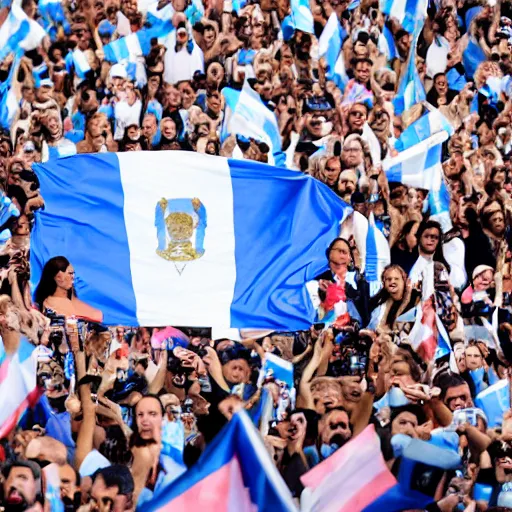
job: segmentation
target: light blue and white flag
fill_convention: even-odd
[[[285,40],[288,40],[292,38],[295,31],[299,30],[306,33],[314,34],[314,21],[310,6],[309,0],[291,0],[290,4],[291,12],[283,21],[282,26],[283,35]]]
[[[407,63],[406,70],[400,80],[397,92],[393,102],[396,115],[400,115],[415,105],[426,100],[426,93],[416,65],[416,50],[419,37],[424,24],[424,20],[426,16],[427,0],[383,0],[385,4],[390,4],[390,10],[397,13],[403,9],[404,16],[401,22],[405,30],[412,33],[413,40],[409,52]],[[391,15],[396,17],[396,14]]]
[[[273,378],[286,384],[290,390],[294,387],[293,374],[293,364],[289,361],[287,361],[274,354],[267,352],[265,358],[260,375],[262,380],[266,379],[271,374]]]
[[[382,12],[390,17],[396,18],[405,30],[410,33],[414,31],[416,20],[417,22],[418,17],[426,18],[427,12],[428,0],[380,0],[380,8]]]
[[[433,176],[432,183],[428,197],[429,212],[430,214],[429,218],[438,222],[441,226],[444,233],[448,232],[453,227],[450,214],[450,194],[447,188],[444,180],[444,176],[441,163],[433,168],[432,173]]]
[[[133,62],[139,57],[149,54],[151,47],[151,38],[154,37],[150,29],[143,29],[113,41],[104,47],[105,60],[109,62],[114,63],[126,61]]]
[[[432,190],[436,187],[438,191],[440,186],[438,170],[442,172],[441,163],[441,156],[442,144],[448,137],[447,132],[439,132],[431,137],[398,154],[397,156],[383,162],[383,167],[389,182],[399,182],[411,187]]]
[[[324,251],[340,231],[340,224],[352,210],[326,186],[313,178],[287,169],[277,168],[247,160],[234,160],[182,151],[160,151],[79,155],[35,165],[46,209],[37,213],[31,240],[32,284],[37,285],[43,265],[52,257],[62,254],[72,262],[76,273],[75,287],[79,298],[102,311],[104,323],[112,325],[175,325],[300,330],[309,328],[316,316],[305,285],[328,267]]]
[[[260,96],[249,84],[246,80],[236,102],[236,94],[228,95],[230,103],[228,106],[230,110],[229,117],[222,130],[224,137],[227,134],[235,134],[254,139],[261,142],[265,142],[270,147],[269,160],[270,164],[278,166],[284,166],[285,162],[285,154],[282,150],[282,142],[276,116],[263,102]]]
[[[455,131],[448,120],[438,109],[432,108],[432,110],[425,114],[405,129],[395,143],[395,148],[399,153],[427,139],[433,135],[442,131],[446,131],[450,137]]]
[[[381,289],[382,285],[381,276],[384,269],[391,261],[389,244],[384,235],[376,226],[373,211],[368,220],[368,231],[366,241],[366,254],[365,277],[369,284],[371,296],[375,295]]]
[[[224,115],[221,129],[220,138],[221,144],[232,134],[229,130],[230,123],[237,106],[241,92],[241,91],[228,87],[222,88],[222,94],[225,100]]]
[[[66,23],[66,18],[62,2],[59,0],[39,0],[38,5],[38,10],[42,17],[49,21],[56,23]]]
[[[295,30],[299,30],[307,33],[314,34],[314,22],[309,0],[291,0],[290,3],[291,11],[291,15],[293,23]]]
[[[426,101],[426,93],[416,65],[416,46],[411,47],[411,48],[406,70],[403,76],[401,77],[398,89],[395,97],[393,103],[396,115],[400,115],[411,108],[415,105],[424,101]]]
[[[185,431],[183,422],[181,420],[175,421],[166,421],[162,424],[162,448],[161,453],[171,458],[175,462],[184,466],[183,457],[183,453],[185,445]]]
[[[49,506],[49,510],[52,512],[64,512],[65,508],[60,496],[60,485],[61,483],[59,475],[59,468],[57,464],[53,463],[44,468],[43,470],[45,477],[45,501]]]
[[[504,379],[489,387],[477,395],[474,401],[475,402],[475,406],[483,410],[488,420],[488,425],[490,429],[502,425],[503,413],[510,409],[510,387],[507,379]]]
[[[12,88],[12,85],[14,77],[18,72],[20,61],[21,63],[22,53],[18,51],[14,56],[14,60],[11,65],[8,76],[4,82],[0,83],[0,127],[1,127],[9,131],[19,111],[19,102],[15,92]]]
[[[324,57],[328,66],[326,74],[326,78],[334,82],[339,87],[343,89],[348,81],[342,49],[343,40],[342,39],[342,28],[339,22],[337,15],[333,12],[329,18],[325,26],[319,39],[319,57]]]
[[[146,15],[146,20],[147,22],[153,30],[161,31],[163,37],[175,28],[172,23],[172,18],[175,12],[173,5],[169,3],[160,9],[158,9],[159,2],[156,1],[149,5]]]
[[[66,55],[65,62],[68,73],[74,71],[78,78],[84,79],[86,75],[91,69],[90,65],[83,51],[78,48],[71,52]]]
[[[29,18],[18,3],[14,3],[12,6],[6,19],[0,28],[0,61],[4,60],[6,56],[13,52],[33,50],[39,46],[42,40],[46,35],[45,29],[34,20]]]

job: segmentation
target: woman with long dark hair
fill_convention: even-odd
[[[329,266],[329,270],[317,276],[318,286],[318,296],[321,302],[319,310],[319,319],[327,323],[331,323],[338,328],[346,327],[356,322],[360,325],[366,325],[368,318],[368,307],[369,287],[367,282],[354,265],[354,259],[351,246],[348,241],[342,238],[336,238],[329,246],[326,252]]]
[[[49,309],[60,315],[82,317],[97,322],[101,322],[103,318],[102,312],[88,305],[77,298],[74,288],[74,280],[75,272],[70,262],[64,256],[57,256],[47,261],[43,269],[40,280],[35,292],[35,301],[39,310],[43,313]]]
[[[376,295],[370,298],[369,303],[369,310],[371,314],[371,319],[368,328],[372,329],[387,330],[394,330],[396,319],[401,315],[415,306],[420,300],[421,294],[418,290],[411,287],[407,274],[399,265],[392,264],[385,267],[382,274],[382,288]]]
[[[396,242],[391,249],[391,263],[399,266],[408,274],[418,257],[417,241],[416,234],[420,223],[415,220],[411,220],[406,222],[401,231]]]

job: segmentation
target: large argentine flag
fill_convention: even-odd
[[[235,415],[229,423],[207,448],[195,466],[165,488],[150,503],[144,503],[143,512],[205,511],[234,512],[291,512],[297,510],[290,492],[278,471],[271,460],[259,434],[244,410]]]
[[[79,155],[35,165],[46,209],[37,213],[31,240],[32,285],[37,284],[44,264],[49,258],[59,255],[67,257],[75,268],[77,297],[104,312],[104,323],[114,325],[201,325],[300,330],[310,326],[315,314],[304,284],[326,269],[325,248],[339,233],[341,223],[350,210],[330,189],[313,178],[293,171],[244,160],[231,160],[188,152],[166,151]]]

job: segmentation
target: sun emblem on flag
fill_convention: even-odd
[[[185,199],[167,199],[163,198],[156,204],[155,223],[157,230],[158,247],[155,252],[163,259],[174,262],[176,269],[181,276],[187,262],[198,259],[204,255],[204,240],[206,228],[206,210],[199,198]]]

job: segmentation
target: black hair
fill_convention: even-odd
[[[406,222],[402,228],[398,237],[394,245],[397,245],[405,241],[405,237],[410,233],[414,226],[418,221],[416,220],[411,220],[407,222]]]
[[[138,428],[136,418],[136,412],[137,406],[141,403],[143,399],[148,398],[153,398],[158,401],[162,417],[165,415],[165,410],[163,405],[158,395],[149,393],[151,394],[144,394],[142,397],[133,408],[133,416],[134,416],[132,428],[133,432],[129,440],[129,448],[135,447],[139,447],[148,446],[155,444],[155,440],[146,440],[141,438]]]
[[[330,244],[326,250],[326,257],[329,261],[330,254],[335,244],[340,241],[344,242],[347,246],[348,247],[352,263],[353,265],[354,261],[354,258],[352,249],[349,243],[346,239],[341,237],[336,237]]]
[[[449,273],[451,269],[451,267],[444,257],[442,249],[442,240],[443,232],[441,226],[438,221],[433,220],[429,219],[421,222],[418,228],[416,236],[418,241],[418,248],[419,246],[420,240],[423,233],[428,229],[437,229],[439,233],[439,240],[433,256],[433,260],[440,263],[444,265]]]
[[[134,481],[128,466],[118,464],[99,469],[91,476],[93,483],[99,475],[102,477],[105,483],[106,487],[112,487],[117,486],[119,490],[119,495],[128,496],[134,492]]]
[[[439,373],[434,379],[433,384],[441,389],[441,393],[440,398],[444,399],[449,388],[461,386],[468,383],[458,374],[452,373]]]
[[[1,473],[5,480],[9,477],[11,470],[18,467],[28,468],[31,470],[34,480],[40,479],[41,475],[40,468],[38,464],[32,461],[28,460],[27,461],[23,460],[12,461],[8,462],[2,466]]]
[[[407,404],[402,406],[396,407],[392,407],[391,410],[390,422],[392,423],[401,413],[408,412],[412,414],[416,417],[418,421],[418,425],[424,424],[427,420],[425,413],[420,405],[414,404]]]
[[[55,276],[60,272],[64,272],[70,265],[68,259],[63,256],[56,256],[47,261],[43,269],[40,280],[35,292],[35,301],[40,311],[43,311],[44,305],[43,307],[44,301],[55,293],[57,286],[55,280]],[[68,298],[71,299],[75,290],[72,289],[68,291]]]

